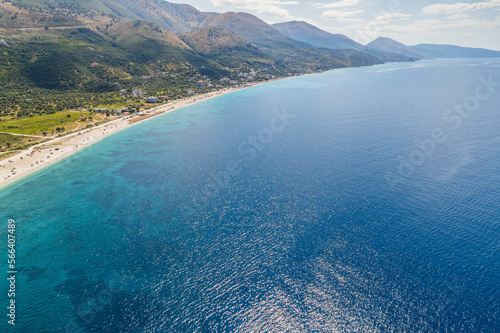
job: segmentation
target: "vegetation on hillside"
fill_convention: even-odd
[[[257,48],[241,37],[225,29],[216,27],[207,27],[195,31],[180,35],[180,38],[184,41],[194,50],[199,54],[220,64],[232,68],[238,68],[243,64],[247,64],[251,66],[263,66],[267,67],[270,64],[275,63],[278,59],[272,57]]]
[[[159,102],[181,98],[193,93],[205,92],[227,86],[335,68],[372,65],[382,63],[378,50],[369,54],[352,50],[337,50],[316,48],[285,36],[266,23],[251,15],[242,13],[204,13],[188,5],[181,5],[158,0],[0,0],[0,102],[0,132],[50,136],[81,128],[77,120],[83,109],[91,115],[94,109],[137,109],[144,106],[146,96],[157,96]],[[25,141],[15,138],[9,146],[24,145]]]

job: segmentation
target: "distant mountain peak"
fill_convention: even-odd
[[[423,44],[418,44],[420,45],[411,46],[411,49],[432,58],[493,58],[500,57],[500,51],[497,51],[479,48],[459,47],[461,46],[449,45]]]
[[[291,21],[289,22],[280,23],[272,25],[272,26],[283,34],[289,37],[302,42],[307,43],[316,47],[335,49],[349,49],[362,50],[364,46],[343,35],[330,33],[304,21]]]
[[[379,37],[366,45],[366,47],[375,49],[377,50],[391,53],[404,55],[409,57],[423,59],[428,57],[419,53],[415,51],[408,46],[407,46],[402,43],[390,38],[386,37]]]

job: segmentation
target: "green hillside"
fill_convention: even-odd
[[[187,94],[187,89],[195,86],[188,79],[193,75],[203,72],[215,79],[229,74],[222,66],[197,54],[173,34],[154,25],[142,22],[121,22],[107,30],[99,29],[80,28],[19,33],[15,37],[7,38],[7,45],[0,45],[0,78],[3,86],[0,92],[0,122],[4,116],[26,117],[52,113],[77,108],[113,105],[124,100],[118,93],[122,89],[129,91],[138,88],[143,89],[145,93],[156,95],[158,93],[174,98]]]
[[[189,46],[199,54],[220,64],[232,68],[238,68],[243,65],[258,66],[265,66],[271,64],[277,60],[257,48],[241,37],[233,33],[222,28],[214,27],[208,27],[181,35],[180,38],[186,42]]]
[[[377,50],[361,51],[319,48],[290,38],[255,16],[245,13],[212,13],[202,12],[191,6],[157,0],[0,0],[0,81],[2,85],[0,92],[0,128],[3,132],[56,135],[69,129],[80,128],[73,121],[82,112],[90,112],[94,119],[106,120],[110,113],[92,114],[93,109],[116,109],[129,106],[134,109],[145,106],[144,96],[160,96],[160,102],[187,96],[190,90],[200,93],[226,86],[328,69],[379,64],[386,60],[408,60],[403,56],[396,57]],[[132,90],[142,90],[142,97],[133,95]],[[201,79],[206,84],[196,84]]]

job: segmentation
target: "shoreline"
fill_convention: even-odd
[[[283,77],[261,82],[249,83],[243,86],[234,87],[230,87],[217,91],[208,92],[200,95],[196,95],[157,106],[145,111],[141,112],[145,116],[131,115],[127,115],[90,129],[86,129],[44,142],[33,146],[20,152],[15,155],[5,159],[0,159],[0,192],[56,164],[64,159],[73,155],[77,152],[94,144],[109,136],[142,122],[155,118],[159,116],[212,98],[217,97],[244,89],[261,85],[285,80],[326,73],[336,70],[369,67],[377,67],[371,66],[349,67],[304,74],[297,76]],[[31,154],[35,149],[38,152]],[[127,120],[133,120],[131,123]]]
[[[140,113],[144,116],[134,115],[127,115],[98,126],[88,129],[83,129],[77,132],[37,144],[14,155],[4,159],[0,159],[0,192],[23,180],[27,179],[83,149],[89,147],[105,138],[137,124],[194,104],[230,93],[255,86],[301,76],[280,78],[270,81],[258,82],[243,86],[231,87],[222,90],[209,92],[160,105]]]

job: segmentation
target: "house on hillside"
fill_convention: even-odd
[[[202,80],[201,80],[197,82],[197,87],[200,88],[204,88],[205,86],[205,82]]]
[[[193,89],[189,89],[188,92],[189,95],[194,95],[195,93]]]
[[[141,89],[137,89],[132,91],[132,95],[136,97],[138,96],[142,96],[143,93]]]
[[[7,45],[7,42],[3,39],[1,40],[0,41],[0,45]]]
[[[147,98],[147,102],[150,103],[158,103],[158,98],[155,96],[151,96]]]

